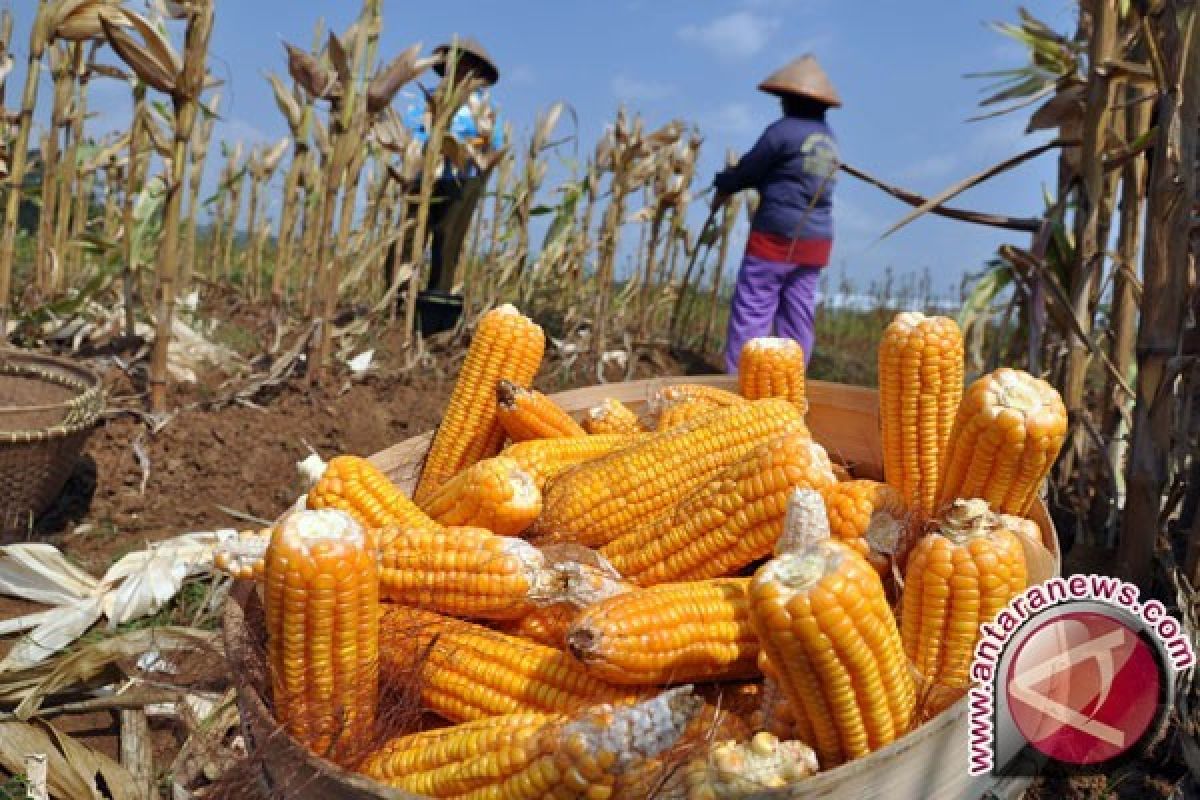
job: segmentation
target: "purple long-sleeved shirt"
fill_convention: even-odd
[[[793,239],[831,240],[833,236],[832,198],[837,166],[837,148],[832,129],[822,120],[785,116],[768,126],[752,149],[743,156],[736,165],[718,173],[713,182],[720,192],[730,194],[750,188],[758,189],[761,199],[752,222],[753,230]]]

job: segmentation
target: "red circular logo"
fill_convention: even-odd
[[[1154,721],[1159,708],[1161,683],[1160,667],[1149,645],[1122,621],[1095,611],[1066,612],[1045,622],[1024,639],[1010,664],[1005,686],[1014,723],[1027,742],[1047,756],[1069,764],[1094,765],[1118,757],[1136,745]]]

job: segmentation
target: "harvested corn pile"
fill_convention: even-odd
[[[612,398],[607,398],[599,404],[589,409],[584,419],[583,426],[587,433],[592,435],[622,433],[629,434],[643,432],[644,428],[636,414],[620,401]]]
[[[1066,432],[1061,402],[1049,386],[1024,373],[1000,369],[962,391],[962,341],[951,321],[902,313],[880,348],[883,464],[858,465],[888,482],[852,478],[835,467],[804,421],[820,390],[804,381],[804,355],[795,344],[773,338],[748,342],[737,392],[694,383],[660,388],[650,402],[655,431],[644,432],[635,409],[610,399],[585,414],[582,427],[555,399],[530,389],[544,340],[539,328],[510,307],[485,315],[418,484],[416,501],[363,458],[334,457],[307,496],[308,509],[283,516],[277,531],[232,538],[217,560],[230,573],[264,584],[274,713],[297,740],[392,786],[431,797],[744,799],[867,755],[905,735],[962,695],[979,625],[1033,579],[1053,572],[1054,560],[1028,513]],[[433,730],[368,731],[381,698],[408,697],[424,715],[451,725]],[[709,703],[678,687],[695,684]]]

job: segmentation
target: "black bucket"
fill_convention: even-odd
[[[440,290],[433,289],[418,292],[416,307],[419,329],[423,337],[428,337],[454,328],[462,314],[464,301],[463,296]]]

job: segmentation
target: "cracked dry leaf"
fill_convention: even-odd
[[[111,23],[106,16],[102,16],[101,21],[106,37],[110,45],[120,58],[135,74],[139,79],[151,87],[165,93],[174,94],[178,72],[156,59],[147,48],[140,44],[122,28]]]

